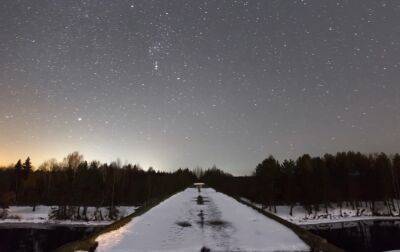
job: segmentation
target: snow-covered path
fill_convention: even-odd
[[[309,247],[292,231],[286,227],[270,219],[230,197],[211,189],[202,189],[201,195],[203,202],[198,198],[199,194],[196,189],[189,188],[184,191],[173,196],[151,209],[141,216],[135,218],[125,226],[115,231],[99,236],[96,240],[99,244],[97,251],[199,251],[204,247],[219,251],[247,251],[304,250],[308,251]]]

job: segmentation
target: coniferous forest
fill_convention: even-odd
[[[106,165],[96,161],[88,163],[77,151],[70,154],[60,163],[55,160],[46,161],[33,171],[29,157],[25,162],[18,161],[14,167],[0,169],[0,206],[5,208],[11,205],[31,205],[34,211],[37,204],[58,206],[53,213],[55,219],[68,219],[72,217],[76,219],[85,218],[85,216],[72,216],[75,214],[85,213],[88,206],[109,207],[108,218],[113,219],[117,215],[115,206],[122,205],[141,205],[150,200],[163,197],[183,189],[192,184],[195,179],[193,174],[188,169],[184,170],[180,169],[174,172],[157,172],[150,167],[146,172],[137,165],[127,164],[123,166],[119,160]]]
[[[234,176],[214,166],[208,169],[197,168],[192,170],[187,169],[179,169],[173,172],[160,172],[150,168],[145,171],[137,165],[126,164],[122,165],[120,161],[104,164],[97,161],[88,162],[77,152],[69,154],[61,163],[50,159],[34,170],[29,157],[24,161],[19,160],[14,166],[0,168],[0,207],[5,208],[11,205],[30,205],[34,211],[38,204],[57,206],[53,213],[55,218],[68,219],[75,213],[85,213],[85,209],[90,206],[101,207],[108,207],[110,216],[115,215],[117,205],[141,205],[150,200],[166,196],[190,186],[193,182],[200,180],[220,191],[236,197],[243,197],[273,209],[278,205],[303,206],[309,211],[327,209],[333,202],[339,206],[350,205],[356,209],[361,206],[369,206],[373,213],[377,202],[383,202],[391,213],[400,207],[394,199],[399,199],[400,177],[400,155],[372,154],[367,155],[354,152],[340,152],[335,155],[327,154],[321,157],[312,157],[306,154],[295,160],[285,160],[281,163],[271,155],[256,166],[251,176]],[[84,216],[77,216],[84,219]]]
[[[383,203],[392,214],[399,207],[398,202],[400,189],[400,154],[389,156],[383,153],[366,155],[358,152],[341,152],[334,155],[326,154],[322,157],[312,157],[306,154],[295,160],[285,160],[281,162],[270,156],[257,165],[252,176],[242,177],[235,177],[215,168],[205,171],[203,177],[205,182],[219,190],[236,197],[242,197],[261,204],[276,212],[276,205],[289,205],[291,215],[294,205],[302,205],[310,215],[313,210],[319,211],[324,209],[328,214],[328,207],[334,202],[340,209],[345,205],[357,209],[362,206],[369,207],[374,214],[378,215],[376,208],[377,203]]]

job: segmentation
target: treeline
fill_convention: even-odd
[[[41,204],[58,206],[52,213],[53,217],[59,219],[85,219],[87,206],[108,207],[109,211],[107,217],[113,219],[117,214],[116,205],[141,205],[149,200],[165,196],[183,189],[195,182],[195,175],[187,169],[180,169],[174,172],[157,172],[150,168],[146,171],[135,165],[128,164],[122,165],[120,161],[113,162],[109,164],[103,164],[97,161],[88,162],[77,152],[69,154],[61,163],[54,160],[45,161],[38,169],[33,170],[29,157],[25,162],[18,161],[14,167],[0,169],[0,207],[5,208],[10,205],[31,205],[34,211],[36,205]]]
[[[336,203],[341,210],[343,205],[350,206],[357,210],[362,206],[369,207],[374,214],[378,214],[376,204],[382,201],[392,215],[399,207],[398,202],[393,199],[399,199],[400,186],[400,155],[396,154],[390,157],[383,153],[367,155],[354,152],[341,152],[334,155],[327,154],[322,157],[312,157],[308,155],[304,155],[295,160],[287,160],[280,162],[271,156],[257,165],[252,176],[242,177],[235,177],[215,168],[204,172],[203,179],[209,185],[228,194],[249,199],[276,211],[276,205],[290,205],[290,214],[292,214],[293,206],[299,204],[305,207],[309,214],[314,211],[326,210],[326,214],[331,203]]]
[[[108,207],[108,219],[117,216],[116,205],[141,205],[150,200],[171,194],[191,185],[195,180],[200,180],[222,192],[239,197],[243,197],[275,210],[277,205],[290,205],[290,214],[295,205],[303,205],[308,212],[324,210],[328,213],[328,209],[333,202],[341,208],[345,205],[358,210],[362,207],[368,207],[377,215],[377,202],[383,202],[391,214],[400,208],[396,199],[400,199],[400,154],[389,156],[383,153],[366,155],[354,152],[340,152],[335,155],[327,154],[321,157],[312,157],[306,154],[295,160],[286,160],[280,162],[271,156],[259,163],[251,176],[236,177],[215,167],[205,170],[198,168],[193,170],[181,169],[174,172],[157,172],[150,168],[146,171],[135,165],[128,164],[122,165],[120,161],[104,164],[96,161],[86,162],[78,152],[69,154],[61,163],[50,159],[33,171],[30,159],[18,161],[15,166],[0,169],[0,207],[5,208],[11,205],[32,205],[33,211],[38,204],[59,206],[52,213],[55,219],[85,219],[87,206]]]

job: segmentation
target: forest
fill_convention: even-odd
[[[20,159],[13,167],[7,167],[0,169],[0,207],[6,208],[10,205],[30,205],[34,211],[37,204],[57,206],[52,214],[54,219],[86,219],[86,210],[89,206],[102,207],[108,207],[108,219],[114,219],[117,215],[117,205],[142,205],[150,200],[164,197],[188,187],[195,179],[193,173],[188,170],[179,169],[174,172],[160,172],[150,168],[146,172],[137,165],[123,164],[118,160],[109,164],[103,164],[97,161],[88,162],[77,152],[69,154],[61,163],[54,160],[47,161],[34,170],[28,157],[23,164]],[[103,215],[98,218],[103,220]]]
[[[351,206],[356,209],[364,204],[374,210],[377,202],[384,202],[391,213],[400,208],[394,199],[399,199],[400,185],[400,154],[389,156],[383,153],[366,155],[358,152],[340,152],[334,155],[326,154],[321,157],[312,157],[306,153],[295,160],[285,160],[281,163],[271,155],[256,166],[250,176],[234,176],[214,166],[207,169],[198,168],[191,170],[187,169],[179,169],[173,172],[160,172],[150,168],[144,171],[139,165],[123,164],[118,160],[109,164],[96,161],[88,162],[77,151],[66,156],[63,161],[48,160],[34,170],[28,157],[23,163],[20,159],[15,165],[0,168],[0,207],[5,208],[11,205],[30,205],[34,211],[37,204],[57,206],[52,213],[55,219],[69,219],[72,215],[76,219],[85,219],[85,211],[89,206],[108,207],[110,219],[116,215],[116,205],[141,205],[150,200],[167,196],[184,189],[196,181],[202,181],[217,190],[236,197],[242,197],[261,204],[273,211],[277,205],[290,205],[292,210],[295,205],[304,206],[310,213],[314,210],[328,209],[331,204]]]
[[[399,199],[400,183],[400,154],[389,156],[383,153],[367,155],[350,151],[348,152],[340,152],[335,155],[326,154],[322,157],[312,157],[306,154],[295,160],[285,160],[281,163],[271,155],[256,166],[252,176],[240,177],[235,177],[216,168],[204,171],[203,180],[209,185],[229,195],[245,198],[269,208],[270,210],[275,211],[277,205],[290,205],[290,216],[295,205],[302,205],[308,212],[324,210],[328,214],[328,209],[333,202],[338,205],[341,211],[343,205],[350,206],[358,211],[361,206],[368,207],[374,215],[379,215],[376,209],[377,202],[384,204],[393,216],[396,210],[400,207],[395,199]]]

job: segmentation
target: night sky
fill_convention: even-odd
[[[235,174],[248,174],[270,153],[279,159],[294,158],[303,153],[315,155],[347,150],[394,153],[400,151],[400,1],[356,0],[224,1],[220,0],[164,1],[116,1],[2,0],[0,4],[0,164],[9,164],[29,155],[36,165],[50,158],[60,159],[76,149],[87,158],[108,162],[117,158],[161,170],[173,170],[179,167],[208,167],[215,164],[220,168]]]

